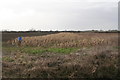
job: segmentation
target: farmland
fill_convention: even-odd
[[[118,49],[120,48],[118,45],[118,33],[92,33],[88,32],[84,33],[76,32],[78,33],[67,32],[63,32],[59,33],[58,32],[54,33],[44,33],[40,34],[36,33],[3,33],[3,43],[2,47],[3,53],[3,60],[2,64],[3,68],[3,78],[113,78],[118,77]],[[20,46],[18,46],[17,36],[22,36],[23,40]]]

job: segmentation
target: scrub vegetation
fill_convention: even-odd
[[[3,53],[3,60],[2,64],[3,70],[3,78],[114,78],[118,77],[119,73],[118,60],[119,59],[118,55],[118,51],[120,46],[117,44],[119,43],[118,38],[118,33],[92,33],[88,32],[82,33],[76,32],[78,33],[67,32],[63,32],[61,33],[50,34],[38,36],[33,35],[31,36],[25,36],[21,37],[23,38],[21,45],[19,47],[18,44],[17,37],[15,37],[9,40],[6,40],[4,35],[5,42],[4,40],[3,43],[2,49]],[[17,34],[15,33],[11,35],[15,36]],[[8,32],[8,36],[10,35]]]

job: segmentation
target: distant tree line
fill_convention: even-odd
[[[120,30],[110,30],[106,31],[100,30],[94,30],[80,31],[76,31],[72,30],[68,31],[67,30],[63,31],[57,31],[59,30],[54,31],[50,30],[51,31],[44,31],[32,29],[31,29],[27,31],[11,31],[3,30],[2,33],[24,33],[37,32],[45,32],[52,33],[65,32],[72,32],[76,33],[83,32],[87,32],[100,33],[120,33]],[[1,31],[0,30],[0,32],[1,32]]]

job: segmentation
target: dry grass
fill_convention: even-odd
[[[117,38],[117,35],[113,34],[112,35],[108,34],[101,34],[97,35],[97,33],[88,33],[90,34],[86,33],[88,34],[84,33],[79,33],[81,34],[77,33],[57,33],[59,34],[54,34],[42,36],[27,37],[23,37],[23,40],[21,45],[24,46],[31,46],[46,47],[57,47],[61,48],[72,47],[77,47],[90,46],[101,45],[106,44],[108,45],[113,43],[111,39],[108,39],[113,37],[116,38]],[[18,41],[17,38],[11,41],[9,41],[7,42],[13,45],[18,45]],[[115,39],[114,41],[116,42]]]
[[[3,77],[6,78],[113,78],[117,77],[118,66],[116,65],[118,64],[117,59],[118,53],[116,48],[113,52],[112,48],[110,49],[109,45],[106,49],[106,47],[95,47],[91,49],[82,49],[76,53],[63,55],[59,54],[49,53],[45,53],[38,56],[21,53],[12,53],[11,55],[5,56],[7,57],[12,56],[9,58],[13,59],[12,63],[10,59],[10,61],[3,61]]]
[[[54,34],[43,36],[27,37],[23,37],[22,47],[23,46],[28,46],[55,47],[59,48],[62,47],[64,48],[69,47],[76,47],[80,49],[76,52],[69,54],[57,54],[50,52],[38,55],[32,55],[24,53],[22,53],[19,51],[12,52],[8,52],[8,54],[3,56],[3,78],[114,78],[118,77],[117,73],[119,73],[118,70],[118,47],[119,49],[118,42],[118,34],[116,33],[70,33],[61,33],[57,34]],[[15,39],[12,41],[7,42],[15,45],[17,45],[17,39]]]

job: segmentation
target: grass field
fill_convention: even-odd
[[[17,38],[19,35],[15,33],[11,35],[12,34],[7,33],[2,37],[4,37],[2,49],[3,49],[3,60],[2,64],[3,68],[3,78],[113,78],[118,77],[118,50],[120,46],[118,46],[118,33],[69,33],[63,32],[65,33],[61,33],[42,35],[34,35],[30,34],[26,36],[26,32],[24,37],[23,33],[23,40],[20,47],[18,44]],[[10,38],[6,37],[5,35],[10,36]]]

